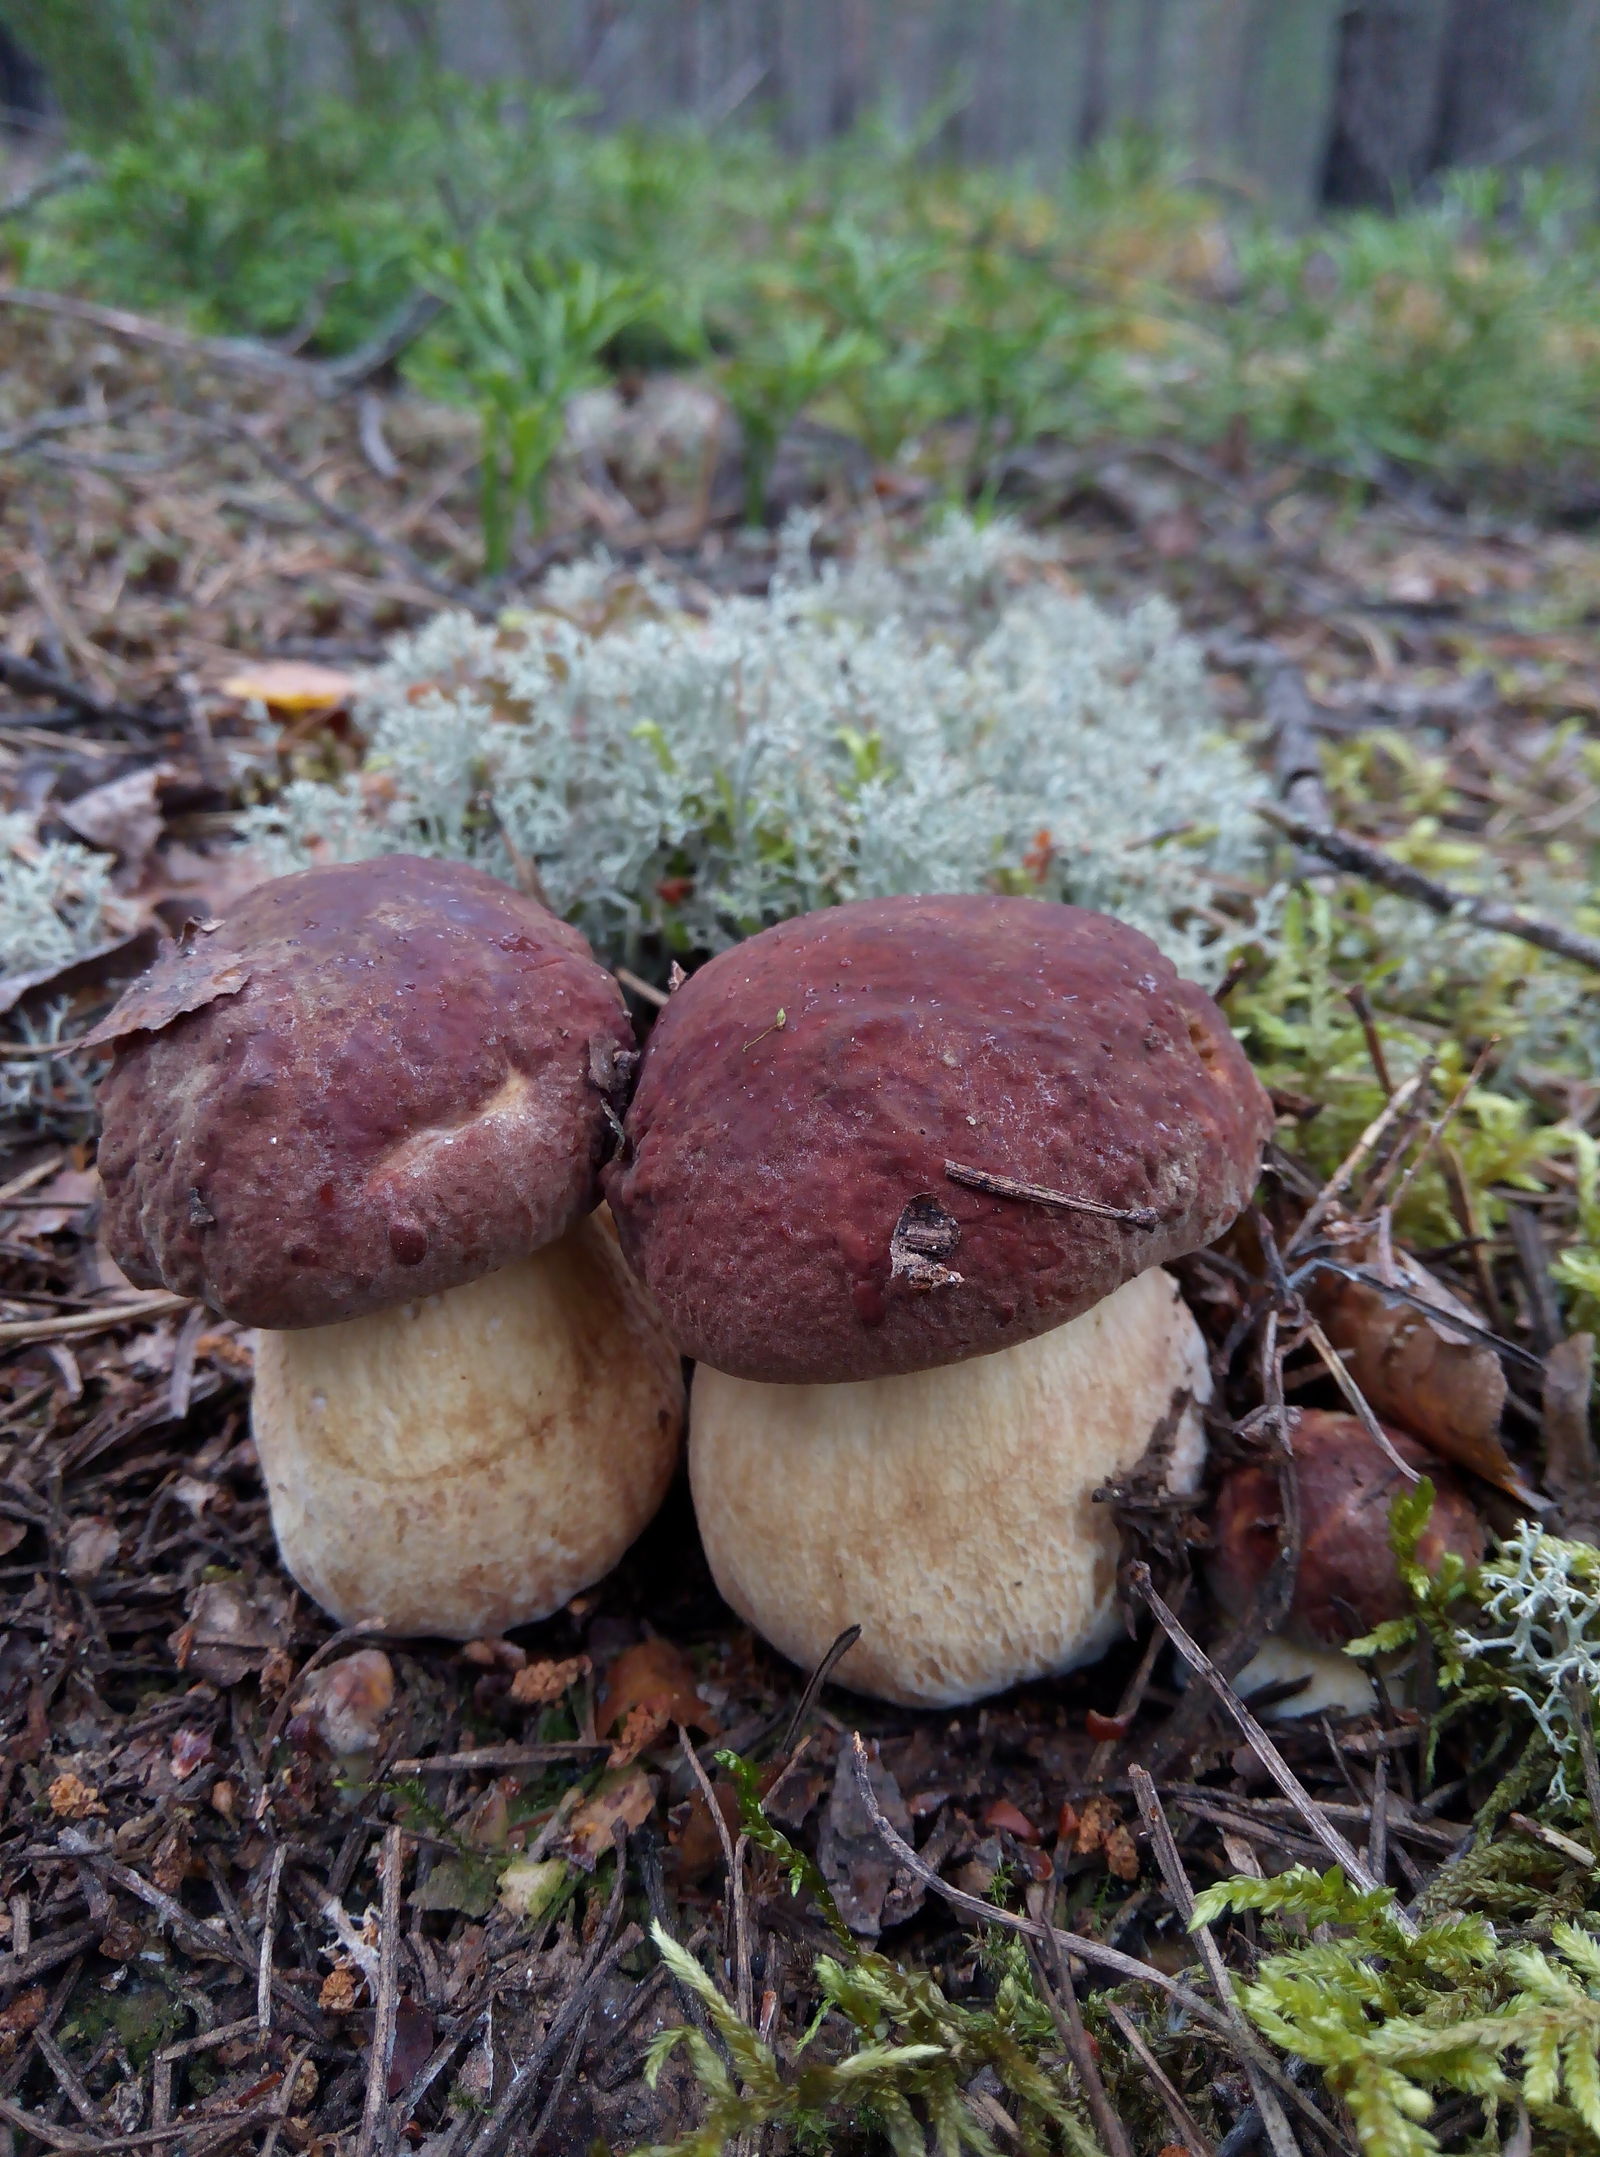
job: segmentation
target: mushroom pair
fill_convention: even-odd
[[[100,1092],[107,1240],[131,1279],[187,1292],[239,1323],[260,1328],[252,1425],[283,1560],[303,1588],[340,1620],[464,1639],[544,1616],[610,1568],[657,1509],[676,1465],[684,1405],[677,1351],[593,1209],[635,1056],[633,1030],[617,987],[575,930],[489,876],[461,864],[395,856],[303,872],[263,885],[163,956],[96,1032],[117,1054]]]
[[[627,1255],[695,1368],[689,1452],[693,1494],[706,1554],[724,1599],[793,1661],[813,1664],[849,1624],[862,1630],[836,1671],[852,1687],[909,1705],[952,1705],[1095,1659],[1113,1639],[1117,1532],[1094,1492],[1157,1448],[1170,1489],[1197,1487],[1210,1378],[1204,1341],[1163,1264],[1214,1239],[1250,1199],[1271,1108],[1217,1007],[1136,931],[1108,917],[1026,898],[908,897],[852,903],[783,923],[714,958],[674,992],[651,1034],[606,1193]]]

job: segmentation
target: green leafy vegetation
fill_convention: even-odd
[[[1569,480],[1593,461],[1592,414],[1600,381],[1600,236],[1584,188],[1555,176],[1467,175],[1401,219],[1359,215],[1298,235],[1218,201],[1148,147],[1116,140],[1049,191],[1019,176],[955,169],[880,125],[796,163],[758,133],[589,132],[577,101],[548,93],[490,91],[418,66],[372,63],[366,96],[306,99],[281,53],[220,72],[229,89],[204,100],[135,87],[84,117],[98,172],[6,233],[13,275],[129,304],[185,311],[198,327],[291,339],[318,353],[348,351],[418,286],[444,290],[450,312],[407,362],[418,382],[480,410],[495,486],[537,494],[557,406],[596,364],[710,365],[744,431],[752,515],[783,428],[807,411],[971,494],[991,494],[1030,442],[1169,435],[1238,454],[1289,450],[1354,483],[1396,465],[1455,484]]]

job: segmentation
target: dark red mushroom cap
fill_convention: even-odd
[[[1326,1646],[1340,1646],[1411,1609],[1389,1540],[1389,1508],[1410,1485],[1355,1415],[1311,1409],[1300,1414],[1290,1442],[1297,1472],[1302,1541],[1293,1601],[1283,1631]],[[1281,1512],[1276,1471],[1250,1461],[1232,1470],[1220,1486],[1214,1514],[1210,1578],[1218,1600],[1229,1610],[1243,1610],[1278,1555]],[[1402,1460],[1435,1483],[1435,1504],[1418,1546],[1419,1561],[1431,1572],[1447,1550],[1473,1565],[1484,1557],[1485,1526],[1455,1474],[1409,1435],[1385,1423],[1384,1431]]]
[[[191,1294],[239,1322],[283,1330],[343,1320],[464,1283],[533,1252],[594,1206],[610,1126],[608,1094],[627,1073],[635,1039],[618,989],[576,930],[483,872],[461,864],[401,855],[314,869],[267,883],[160,959],[99,1030],[117,1049],[100,1094],[107,1242],[131,1280]]]
[[[1032,899],[926,895],[857,902],[785,922],[714,958],[673,994],[648,1041],[625,1143],[605,1178],[624,1246],[685,1352],[731,1374],[764,1381],[838,1382],[938,1366],[1024,1342],[1074,1317],[1142,1271],[1211,1241],[1249,1200],[1271,1109],[1219,1010],[1138,932],[1107,916]],[[1026,1184],[1103,1209],[1096,1213],[1007,1194],[986,1178]]]

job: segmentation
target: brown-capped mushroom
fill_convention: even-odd
[[[241,1322],[262,1327],[253,1426],[285,1565],[342,1622],[380,1618],[395,1632],[481,1633],[540,1616],[607,1569],[651,1515],[670,1475],[681,1425],[681,1373],[657,1320],[600,1228],[585,1224],[631,1068],[634,1038],[619,991],[574,929],[485,874],[464,865],[402,855],[302,872],[261,886],[157,962],[100,1030],[117,1052],[101,1090],[108,1243],[131,1279],[191,1294]]]
[[[1202,1451],[1196,1409],[1210,1391],[1203,1343],[1161,1263],[1207,1243],[1238,1215],[1252,1188],[1271,1109],[1219,1010],[1139,933],[1108,917],[1028,899],[929,897],[861,902],[785,923],[717,957],[675,992],[657,1023],[607,1188],[625,1249],[686,1352],[696,1357],[690,1452],[696,1507],[712,1572],[730,1603],[796,1661],[813,1661],[849,1622],[864,1632],[838,1668],[843,1681],[905,1703],[950,1704],[1092,1658],[1108,1642],[1117,1544],[1110,1513],[1091,1494],[1166,1437],[1175,1487],[1192,1489]]]
[[[1306,1409],[1295,1418],[1290,1440],[1298,1486],[1302,1544],[1292,1601],[1285,1621],[1234,1681],[1241,1694],[1303,1679],[1300,1689],[1264,1710],[1283,1719],[1330,1710],[1362,1713],[1375,1703],[1372,1683],[1361,1663],[1343,1653],[1344,1645],[1411,1608],[1389,1540],[1390,1508],[1409,1483],[1354,1414]],[[1244,1610],[1277,1557],[1282,1510],[1276,1471],[1252,1460],[1230,1470],[1220,1486],[1214,1512],[1209,1576],[1217,1602],[1234,1615]],[[1406,1464],[1435,1484],[1434,1509],[1418,1543],[1418,1561],[1431,1572],[1448,1551],[1472,1565],[1484,1556],[1486,1528],[1458,1477],[1407,1433],[1383,1424],[1388,1443]]]

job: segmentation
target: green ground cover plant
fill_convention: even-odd
[[[1229,455],[1291,453],[1355,484],[1402,471],[1448,487],[1571,488],[1593,473],[1592,415],[1600,385],[1600,236],[1586,186],[1553,174],[1470,173],[1402,217],[1352,216],[1297,234],[1186,176],[1151,146],[1116,140],[1049,189],[1016,174],[958,169],[878,125],[799,162],[778,154],[758,129],[591,132],[579,101],[546,92],[509,93],[414,69],[384,74],[363,98],[306,98],[274,80],[206,98],[148,94],[82,132],[95,174],[7,229],[4,244],[16,279],[185,315],[199,328],[290,340],[310,353],[348,352],[418,287],[438,292],[448,307],[405,365],[419,386],[480,413],[488,488],[519,493],[537,521],[555,411],[595,368],[655,364],[710,371],[745,436],[749,512],[758,514],[778,437],[808,413],[980,500],[1004,486],[1007,462],[1036,442],[1173,436]],[[490,504],[490,553],[500,561],[506,503]]]

